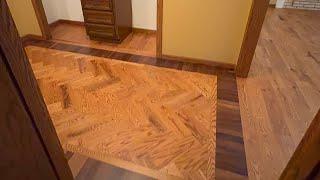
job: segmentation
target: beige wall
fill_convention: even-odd
[[[37,35],[41,36],[42,35],[41,30],[38,23],[31,0],[7,0],[8,5],[13,18],[19,33],[20,37],[29,34]]]
[[[278,0],[270,0],[270,4],[275,5],[277,1]]]
[[[163,20],[163,54],[208,60],[227,63],[236,64],[244,34],[249,13],[251,6],[252,0],[168,0],[163,0],[164,5]]]

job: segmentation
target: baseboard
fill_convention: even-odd
[[[32,39],[41,40],[46,40],[43,36],[30,34],[28,34],[20,38],[22,42],[22,44],[25,44],[28,40]]]
[[[134,27],[132,28],[133,32],[137,32],[140,33],[138,32],[143,33],[156,33],[157,31],[156,30],[152,30],[140,28],[136,28]]]
[[[269,4],[269,8],[276,8],[276,4]]]
[[[202,64],[215,67],[226,70],[230,71],[234,71],[236,65],[234,64],[218,62],[214,61],[199,59],[195,58],[191,58],[179,56],[166,55],[162,55],[161,58],[163,59],[177,61],[187,62],[191,63]]]
[[[84,25],[84,22],[80,21],[69,20],[63,19],[59,19],[49,24],[50,27],[54,27],[60,24],[64,24],[62,23],[66,24],[79,25]]]

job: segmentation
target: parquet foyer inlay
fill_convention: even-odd
[[[215,169],[215,153],[216,143],[215,131],[216,127],[217,77],[212,75],[176,70],[126,62],[37,47],[29,46],[26,49],[35,75],[62,144],[65,149],[105,161],[110,158],[116,161],[128,162],[125,168],[133,170],[142,169],[148,175],[153,174],[155,178],[170,177],[185,179],[213,179]]]

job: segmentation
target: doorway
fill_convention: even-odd
[[[57,42],[80,45],[88,47],[101,49],[126,53],[135,54],[153,57],[161,57],[162,43],[162,0],[151,0],[153,1],[146,0],[140,1],[132,0],[132,33],[125,38],[121,43],[110,43],[98,40],[92,40],[87,36],[81,4],[80,0],[72,1],[67,1],[33,0],[33,1],[39,24],[42,30],[42,35],[47,39]]]

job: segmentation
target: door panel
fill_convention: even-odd
[[[0,169],[1,179],[57,179],[53,169],[43,147],[35,129],[32,125],[32,121],[19,97],[19,93],[15,87],[4,62],[3,56],[0,56],[0,97],[1,101],[0,106],[0,154],[1,158],[0,165]]]
[[[36,143],[30,140],[21,138],[21,136],[38,136],[42,148],[51,164],[51,169],[48,166],[41,164],[44,162],[38,162],[38,157],[27,149],[25,151],[26,155],[34,157],[39,168],[46,168],[45,174],[51,177],[51,170],[53,169],[57,179],[61,179],[66,180],[73,179],[72,174],[63,153],[63,151],[58,138],[44,101],[36,80],[32,71],[31,66],[23,48],[21,41],[7,5],[6,0],[0,0],[0,47],[2,54],[2,61],[6,66],[6,71],[10,73],[10,77],[19,96],[20,102],[22,102],[32,124],[34,131],[22,131],[27,134],[22,134],[15,131],[14,127],[8,126],[8,124],[4,124],[2,128],[8,128],[6,133],[11,135],[11,138],[21,140],[14,143],[20,143],[24,142],[26,147],[28,143]],[[4,173],[8,171],[8,173],[11,172],[22,173],[23,169],[12,168],[9,172],[7,168],[12,165],[3,163],[10,163],[10,161],[5,162],[0,162],[0,171]],[[41,174],[40,169],[36,171],[30,171],[35,169],[32,167],[28,173]],[[7,113],[2,116],[4,118],[9,118],[8,112],[3,111],[3,113]],[[8,142],[3,141],[7,143],[0,144],[2,149]],[[18,159],[14,159],[13,163],[18,163]],[[25,162],[20,162],[22,166],[15,166],[18,167],[23,166]],[[30,124],[21,124],[25,126],[30,126]],[[0,131],[0,136],[2,136],[3,131]],[[6,156],[6,154],[0,154],[1,156]],[[15,105],[17,103],[9,101]],[[35,178],[26,178],[30,180]],[[51,179],[49,178],[40,178],[43,179]],[[6,153],[10,153],[10,151],[6,151]],[[27,162],[31,161],[29,158]],[[13,113],[9,111],[9,114]],[[11,119],[16,117],[10,117]],[[18,150],[16,153],[20,153]],[[11,96],[16,96],[17,94]]]

